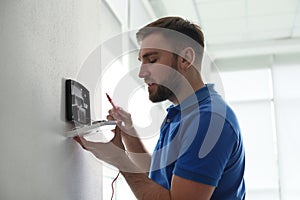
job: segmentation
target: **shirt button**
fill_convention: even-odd
[[[168,124],[171,120],[170,119],[166,119],[166,121]]]

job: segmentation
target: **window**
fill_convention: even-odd
[[[223,84],[226,99],[236,112],[240,123],[246,152],[246,161],[245,178],[247,186],[248,199],[270,199],[274,200],[279,199],[278,184],[278,171],[276,133],[274,127],[274,114],[273,93],[271,71],[269,68],[263,68],[261,69],[256,69],[233,71],[221,71],[220,74]]]
[[[300,137],[297,124],[300,120],[299,114],[300,110],[300,92],[298,92],[300,83],[299,77],[300,75],[299,59],[295,61],[295,56],[289,55],[281,55],[274,57],[272,63],[264,66],[243,67],[243,64],[250,65],[238,59],[241,66],[234,68],[226,68],[219,64],[219,72],[224,90],[225,98],[237,114],[240,124],[244,141],[246,153],[246,161],[245,178],[247,189],[247,199],[252,200],[256,200],[297,199],[300,194],[296,186],[300,176],[298,172],[300,167],[300,161],[296,157],[296,152],[300,151],[299,142]]]
[[[300,193],[298,184],[300,177],[299,168],[300,170],[300,160],[298,154],[300,151],[300,137],[299,133],[300,111],[300,94],[299,90],[300,82],[300,63],[299,54],[292,56],[282,56],[277,58],[277,64],[273,66],[274,88],[277,88],[274,92],[275,103],[276,119],[277,124],[276,127],[278,132],[279,164],[282,199],[294,200],[299,199]]]
[[[248,193],[248,198],[259,199],[278,199],[278,170],[276,148],[276,133],[274,127],[273,114],[274,116],[273,105],[272,81],[271,72],[269,68],[265,68],[261,69],[258,69],[234,71],[225,71],[220,73],[224,88],[225,96],[227,100],[236,112],[239,120],[243,136],[246,152],[246,162],[245,177]],[[270,193],[273,197],[268,197]]]

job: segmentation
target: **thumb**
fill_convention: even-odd
[[[96,145],[92,142],[88,141],[83,137],[77,136],[76,135],[73,139],[81,145],[83,149],[88,150],[88,151],[92,150],[94,145]]]

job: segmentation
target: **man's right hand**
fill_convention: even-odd
[[[117,125],[121,130],[123,132],[127,134],[132,136],[137,137],[136,131],[134,129],[132,120],[131,115],[130,113],[126,112],[123,108],[119,107],[116,108],[118,109],[113,109],[109,110],[109,114],[107,117],[108,120],[117,120]]]

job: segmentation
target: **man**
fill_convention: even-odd
[[[111,143],[105,144],[88,142],[83,138],[76,137],[75,140],[80,143],[82,147],[92,152],[96,157],[117,167],[126,180],[135,195],[139,199],[153,200],[172,199],[198,200],[217,199],[224,200],[245,199],[244,175],[245,157],[242,139],[238,123],[233,112],[217,93],[211,84],[204,84],[200,74],[204,43],[204,38],[200,28],[186,20],[178,17],[165,17],[151,23],[139,30],[137,34],[137,38],[141,45],[138,58],[141,62],[139,77],[143,79],[148,86],[149,98],[152,102],[170,101],[174,104],[167,109],[168,113],[161,126],[159,139],[152,157],[146,151],[137,135],[132,123],[130,115],[121,108],[109,110],[108,120],[118,120],[118,127],[115,131],[115,136]]]

